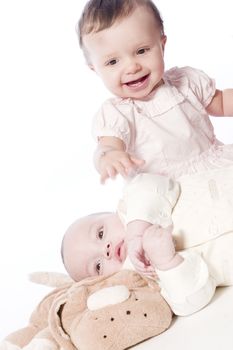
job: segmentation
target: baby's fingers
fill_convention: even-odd
[[[141,273],[146,273],[146,272],[150,273],[155,271],[154,270],[153,267],[149,265],[149,266],[144,264],[143,262],[134,256],[130,258],[136,270]]]
[[[100,176],[100,183],[102,184],[106,183],[105,182],[109,177],[108,173],[105,171],[101,173]]]
[[[103,185],[108,178],[114,179],[117,173],[114,167],[112,166],[106,166],[104,171],[101,175],[101,182]]]
[[[110,166],[106,166],[106,171],[108,175],[111,179],[114,179],[116,177],[117,173],[117,172],[114,166],[112,166],[108,165]]]
[[[115,168],[117,172],[118,173],[123,177],[125,178],[127,176],[127,172],[124,165],[120,162],[118,162],[115,164]]]
[[[145,161],[141,159],[131,156],[131,158],[130,156],[131,161],[135,164],[133,165],[140,166],[144,165]]]
[[[143,161],[145,160],[140,160],[136,158],[132,157],[131,157],[126,160],[125,159],[124,165],[126,169],[127,175],[127,176],[134,177],[137,173],[137,168],[143,166],[145,162]]]

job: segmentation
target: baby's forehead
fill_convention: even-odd
[[[92,227],[101,223],[104,224],[105,220],[109,217],[108,216],[112,214],[111,212],[96,212],[98,213],[93,213],[78,219],[68,228],[64,236],[64,242],[67,241],[71,242],[80,239],[82,239],[82,236],[86,236],[89,231],[90,233],[90,231]]]
[[[68,229],[65,234],[67,241],[71,241],[80,237],[81,237],[86,234],[89,230],[91,226],[94,222],[96,218],[89,216],[85,216],[87,217],[84,217],[75,221]]]
[[[105,221],[105,217],[103,217],[107,214],[99,213],[95,213],[91,214],[76,220],[68,229],[65,234],[65,240],[70,241],[80,238],[87,235],[87,233],[91,230],[92,226],[99,223],[100,221],[103,222]]]
[[[92,219],[88,217],[84,217],[80,219],[78,219],[70,225],[65,233],[62,241],[61,252],[62,258],[64,263],[72,257],[70,256],[76,255],[78,252],[79,248],[83,249],[82,243],[88,235],[89,230],[91,225]]]

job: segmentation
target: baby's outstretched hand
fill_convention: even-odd
[[[130,173],[131,171],[135,170],[135,168],[142,166],[144,163],[144,161],[128,154],[127,152],[123,151],[116,150],[112,150],[105,153],[100,159],[99,167],[100,171],[101,183],[105,183],[106,179],[111,178],[111,179],[115,178],[117,174],[119,174],[123,177],[127,177]]]

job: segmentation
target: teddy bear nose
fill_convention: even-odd
[[[104,254],[105,252],[105,256],[107,259],[111,259],[112,257],[112,246],[110,242],[108,242],[105,247],[105,251]]]

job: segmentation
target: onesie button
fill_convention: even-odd
[[[219,195],[216,182],[215,181],[211,179],[211,180],[208,181],[209,190],[211,198],[214,200],[215,200],[219,199]]]
[[[160,217],[165,218],[169,215],[165,214],[167,213],[161,212],[159,214]]]
[[[141,108],[138,106],[136,106],[136,109],[139,114],[143,113],[142,112],[142,108]]]

